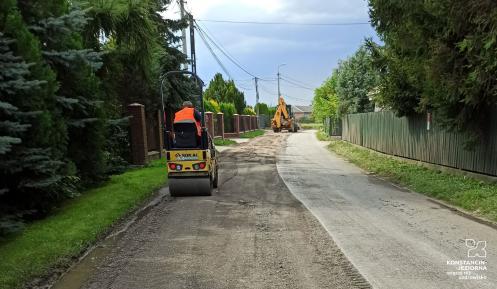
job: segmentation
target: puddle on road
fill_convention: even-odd
[[[104,240],[99,246],[95,247],[76,264],[66,273],[50,288],[53,289],[77,289],[81,288],[95,271],[103,259],[111,252],[117,241],[116,237],[112,237]]]

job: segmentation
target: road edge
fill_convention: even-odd
[[[142,214],[158,205],[163,201],[171,201],[172,199],[169,194],[169,187],[166,185],[153,193],[134,209],[121,217],[100,236],[93,244],[89,246],[78,255],[73,257],[69,262],[57,267],[52,268],[43,278],[36,279],[26,284],[27,288],[36,288],[34,289],[45,288],[50,289],[58,282],[69,272],[75,268],[78,264],[88,256],[105,241],[111,238],[117,237],[126,231],[131,226],[140,220]]]
[[[321,226],[327,233],[333,242],[341,252],[344,257],[349,263],[345,267],[351,271],[347,275],[351,278],[354,284],[361,288],[375,288],[370,280],[359,270],[357,266],[345,253],[342,247],[338,244],[330,231],[325,227],[323,222],[294,192],[288,185],[280,172],[280,156],[287,148],[286,144],[288,140],[285,140],[284,150],[280,150],[278,154],[276,154],[276,167],[278,175],[294,198],[318,221]],[[316,137],[313,133],[313,137],[319,142]],[[292,135],[288,136],[291,137]]]

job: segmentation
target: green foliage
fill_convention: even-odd
[[[315,94],[313,102],[313,115],[316,121],[322,122],[325,118],[329,117],[336,119],[345,114],[369,112],[374,110],[374,105],[370,100],[373,96],[379,84],[379,74],[373,67],[371,53],[367,50],[365,46],[361,46],[353,55],[344,61],[340,62],[338,68],[333,71],[332,76],[325,81],[321,86],[315,90]]]
[[[244,93],[238,90],[235,85],[234,81],[230,80],[229,82],[228,80],[226,95],[226,99],[225,99],[221,101],[225,101],[232,102],[234,105],[238,114],[243,114],[243,110],[245,109],[246,105],[245,96],[244,98]]]
[[[259,113],[261,115],[271,115],[269,109],[268,105],[264,103],[257,103],[254,108],[254,111]]]
[[[224,80],[221,74],[217,73],[214,77],[209,84],[208,88],[204,91],[204,97],[207,99],[213,99],[220,103],[230,103],[234,104],[237,114],[242,114],[246,106],[246,102],[245,100],[244,93],[238,90],[233,80]]]
[[[331,139],[331,138],[323,129],[319,129],[316,133],[316,136],[319,141],[330,141]]]
[[[497,220],[497,184],[487,184],[468,177],[446,173],[424,167],[417,164],[409,163],[391,158],[370,150],[364,148],[360,148],[343,141],[333,141],[330,145],[330,149],[339,154],[347,158],[362,168],[398,183],[420,193],[443,200],[460,207],[488,218],[495,221]]]
[[[318,130],[323,128],[323,124],[321,123],[303,123],[301,122],[300,124],[301,128],[305,130],[309,129],[313,129]]]
[[[245,107],[242,114],[247,115],[256,115],[256,113],[252,107],[248,106],[246,107]]]
[[[300,119],[299,123],[302,124],[313,124],[317,121],[316,120],[313,115],[309,115],[311,116],[306,116],[301,119]]]
[[[277,108],[275,105],[274,107],[270,107],[268,108],[269,114],[269,115],[271,118],[274,117],[274,116],[276,112]]]
[[[2,182],[0,189],[0,234],[20,228],[22,218],[42,215],[57,201],[74,194],[76,178],[64,160],[66,152],[66,128],[61,110],[57,103],[55,93],[57,86],[54,72],[44,60],[39,39],[28,30],[28,25],[24,23],[15,1],[2,2],[0,14],[0,94],[3,98],[0,102],[0,171]]]
[[[253,131],[245,132],[241,134],[240,133],[240,138],[253,138],[261,136],[265,134],[265,131],[263,130],[257,130]]]
[[[212,110],[216,109],[216,112],[222,112],[224,115],[224,123],[226,131],[233,131],[233,114],[244,114],[246,104],[244,94],[237,89],[233,80],[224,80],[221,74],[217,73],[211,81],[204,93],[204,101],[206,109],[208,108]]]
[[[226,99],[225,94],[226,87],[227,83],[223,78],[221,73],[217,73],[210,82],[207,88],[204,92],[204,97],[207,99],[213,99],[220,103],[222,99],[223,100]]]
[[[221,112],[221,110],[220,106],[216,100],[214,99],[206,99],[204,96],[204,105],[205,111],[209,111],[212,112],[217,113]]]
[[[227,103],[223,102],[219,104],[220,108],[220,110],[224,115],[224,122],[225,130],[228,131],[233,131],[233,115],[236,114],[236,109],[233,103]]]
[[[405,0],[397,1],[369,0],[372,22],[385,44],[383,48],[371,43],[376,65],[382,73],[380,90],[384,103],[401,115],[407,115],[418,112],[432,111],[439,122],[454,130],[464,131],[472,135],[474,140],[485,135],[485,130],[492,110],[497,102],[497,57],[495,52],[497,48],[497,2],[488,0],[480,1],[447,0],[427,1],[415,1]]]
[[[159,75],[170,70],[178,70],[185,57],[176,47],[177,37],[174,32],[184,26],[183,22],[163,19],[161,15],[171,2],[167,0],[138,1],[134,0],[90,1],[49,0],[31,1],[0,0],[0,135],[0,177],[3,181],[0,187],[0,235],[4,229],[17,228],[21,220],[42,217],[64,199],[74,196],[85,187],[103,182],[110,174],[123,171],[127,165],[126,160],[129,156],[128,121],[126,115],[126,105],[132,102],[139,102],[146,105],[148,114],[154,114],[160,106],[158,88]],[[192,98],[196,92],[192,81],[186,77],[176,79],[167,87],[169,107],[176,107],[183,99]]]
[[[336,91],[338,73],[335,73],[329,78],[318,88],[315,91],[314,97],[312,105],[313,109],[313,115],[316,121],[323,122],[326,117],[338,118],[338,97]]]
[[[140,204],[166,183],[165,165],[164,160],[159,160],[144,168],[129,171],[121,175],[114,176],[101,187],[83,192],[80,198],[66,202],[54,215],[49,218],[29,224],[24,231],[16,235],[12,235],[0,241],[0,289],[22,288],[32,278],[44,276],[51,269],[58,265],[67,265],[73,258],[78,256],[92,244],[116,222]]]
[[[229,139],[225,139],[218,138],[214,139],[214,144],[217,146],[228,146],[236,144],[236,141],[231,140]]]
[[[339,111],[340,115],[351,113],[361,113],[374,111],[374,104],[369,100],[372,98],[372,94],[379,84],[379,73],[372,67],[372,58],[370,53],[365,46],[361,46],[355,53],[355,54],[344,61],[339,63],[339,68],[333,73],[337,74],[336,79],[336,86],[335,90],[339,100]]]

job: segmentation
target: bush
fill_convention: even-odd
[[[214,99],[208,99],[204,98],[204,108],[206,112],[210,112],[217,113],[221,112],[220,106],[216,100]]]
[[[236,114],[236,109],[233,103],[220,103],[220,109],[221,111],[224,115],[224,121],[225,131],[230,132],[234,131],[233,130],[233,115]]]
[[[253,109],[253,108],[248,106],[244,108],[243,113],[245,115],[256,115],[256,113]]]

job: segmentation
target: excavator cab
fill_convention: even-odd
[[[218,164],[216,151],[212,139],[205,126],[203,101],[202,92],[203,82],[196,74],[186,71],[173,71],[165,74],[161,80],[161,94],[164,111],[164,95],[162,89],[164,83],[170,76],[177,75],[189,74],[193,76],[200,87],[200,107],[197,107],[202,116],[200,137],[198,136],[195,122],[187,120],[175,123],[170,126],[172,130],[164,129],[164,142],[166,150],[167,167],[167,171],[169,183],[169,189],[171,196],[208,196],[212,195],[212,189],[217,188],[218,182]]]

